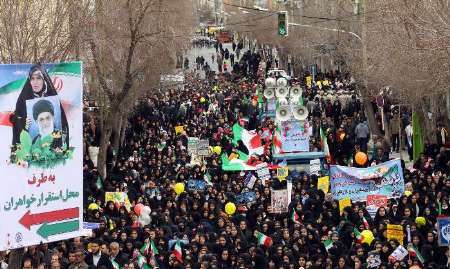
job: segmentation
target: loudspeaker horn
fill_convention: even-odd
[[[276,83],[277,87],[286,87],[288,83],[287,79],[283,77],[281,77],[277,79]]]
[[[265,84],[266,88],[274,88],[276,86],[276,82],[275,78],[270,77],[265,80]]]
[[[288,106],[279,106],[277,110],[276,111],[276,119],[280,121],[287,121],[290,117],[290,107]]]
[[[293,108],[293,114],[294,118],[300,121],[305,121],[308,116],[309,113],[307,107],[299,105],[298,105]]]
[[[275,93],[273,89],[274,88],[267,88],[264,92],[264,97],[269,100],[270,99],[274,98],[275,97]]]
[[[288,89],[287,88],[287,87],[282,86],[278,86],[276,89],[276,94],[277,98],[286,98],[289,93]]]
[[[296,86],[292,87],[290,91],[290,95],[291,99],[297,100],[298,99],[302,96],[302,90],[300,86]]]

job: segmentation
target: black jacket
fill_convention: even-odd
[[[106,266],[106,268],[110,269],[114,269],[113,268],[112,264],[108,256],[104,254],[101,254],[101,256],[97,264],[98,265],[94,265],[93,260],[93,255],[94,254],[90,253],[85,256],[85,261],[91,269],[92,267],[97,268],[98,268],[101,266]]]

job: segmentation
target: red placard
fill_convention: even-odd
[[[372,205],[378,208],[381,207],[387,207],[387,200],[388,200],[387,196],[383,195],[367,195],[367,206],[371,206]]]

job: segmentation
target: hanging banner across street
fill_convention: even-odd
[[[83,235],[82,209],[83,203],[83,191],[82,92],[82,66],[80,62],[38,65],[24,64],[0,65],[0,113],[8,116],[0,125],[0,170],[2,174],[2,185],[8,187],[0,188],[0,218],[3,222],[0,226],[0,251],[72,238]]]

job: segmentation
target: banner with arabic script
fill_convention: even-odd
[[[309,125],[308,121],[304,121],[304,122],[296,120],[290,121],[284,121],[279,124],[279,130],[281,145],[281,149],[274,148],[279,151],[275,153],[284,153],[305,152],[309,152],[309,142],[310,136],[309,129]]]
[[[0,188],[0,218],[3,222],[0,226],[0,251],[72,238],[84,234],[82,225],[83,183],[82,163],[83,159],[82,124],[82,64],[78,62],[36,65],[23,64],[0,65],[0,165],[2,188]]]
[[[331,166],[330,171],[330,178],[331,192],[334,199],[339,200],[348,197],[353,201],[365,201],[368,195],[374,194],[386,196],[390,198],[394,197],[396,198],[401,196],[404,192],[404,182],[403,173],[400,160],[396,159],[378,165],[366,168],[359,168],[340,166]]]

